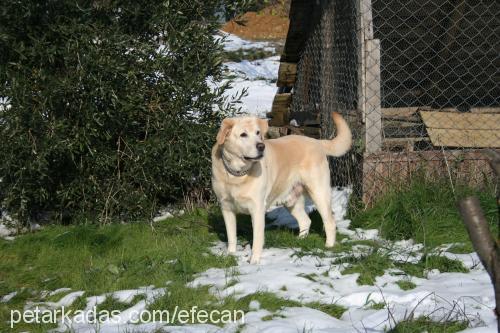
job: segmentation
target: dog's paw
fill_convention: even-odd
[[[253,265],[258,265],[260,262],[260,257],[255,256],[251,255],[253,256],[251,257],[249,263]]]
[[[327,248],[331,248],[334,247],[335,242],[333,241],[327,241],[325,244],[326,249]]]
[[[228,254],[232,254],[236,253],[236,244],[228,244],[227,250]]]
[[[300,231],[298,237],[300,239],[306,238],[309,234],[309,230],[302,230],[304,231]]]

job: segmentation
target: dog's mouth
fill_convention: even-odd
[[[260,160],[263,156],[263,154],[261,154],[255,157],[253,157],[243,156],[244,159],[248,161],[255,161]]]

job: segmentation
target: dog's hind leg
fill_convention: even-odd
[[[300,195],[295,202],[293,206],[287,207],[293,217],[297,220],[299,227],[299,237],[301,238],[305,237],[309,234],[310,224],[311,226],[311,221],[308,215],[305,210],[305,199],[304,195]]]
[[[307,188],[308,192],[316,207],[321,216],[323,223],[326,235],[326,240],[325,247],[333,247],[336,237],[336,225],[332,214],[331,205],[330,181],[329,177],[323,178],[319,177],[314,179],[309,183],[307,184]]]

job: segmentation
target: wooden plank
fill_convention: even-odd
[[[405,107],[383,108],[381,109],[383,118],[391,118],[396,117],[401,118],[414,116],[419,111],[430,111],[453,112],[460,112],[456,108],[446,107],[448,108],[434,109],[429,106],[420,106],[416,107]]]
[[[384,143],[392,144],[405,142],[403,143],[409,142],[413,143],[417,142],[426,141],[430,141],[428,137],[409,137],[407,138],[386,138],[384,139]]]
[[[269,122],[269,126],[273,126],[277,127],[284,126],[288,123],[287,113],[285,112],[272,112],[271,115]]]
[[[292,87],[294,84],[296,80],[297,72],[297,64],[293,63],[281,62],[279,67],[277,85],[279,87]]]
[[[418,111],[420,107],[404,107],[400,108],[382,108],[381,110],[383,118],[386,118],[401,117],[401,118],[414,116]]]
[[[285,126],[280,127],[270,126],[268,132],[268,137],[272,139],[277,138],[284,136],[285,136],[289,133],[289,129]]]
[[[470,109],[471,114],[472,113],[481,114],[487,114],[491,113],[496,114],[500,113],[500,107],[474,107]]]
[[[280,94],[276,94],[273,101],[273,105],[272,112],[274,112],[276,108],[289,107],[291,103],[292,98],[292,94],[290,93],[284,93]]]
[[[286,40],[281,57],[281,61],[298,63],[305,44],[312,30],[316,25],[319,20],[319,4],[313,1],[307,0],[292,0],[290,6],[289,14],[290,22]]]
[[[365,40],[369,40],[373,39],[373,28],[372,5],[372,1],[370,0],[360,0],[361,13],[360,12],[361,17],[361,21],[362,35],[364,39]]]
[[[272,107],[272,111],[267,115],[271,118],[269,122],[269,126],[283,126],[288,125],[289,117],[289,112],[292,99],[292,93],[283,93],[281,94],[276,94],[273,101]]]
[[[365,41],[365,61],[366,65],[365,78],[365,90],[364,94],[366,99],[365,108],[366,115],[365,120],[366,131],[365,132],[365,145],[367,154],[373,153],[381,150],[382,146],[382,119],[380,85],[380,40],[375,39]]]
[[[488,114],[466,113],[438,112],[421,111],[419,112],[425,124],[428,128],[451,129],[474,130],[495,130],[500,131],[500,114]]]
[[[372,5],[371,0],[359,0],[359,12],[357,16],[358,40],[358,46],[359,44],[358,53],[359,63],[358,65],[360,69],[358,72],[358,100],[359,106],[362,116],[362,122],[365,123],[367,110],[366,109],[366,104],[367,98],[365,94],[366,86],[366,50],[365,41],[373,39],[373,30]]]
[[[415,127],[423,126],[422,122],[417,123],[413,121],[408,121],[404,119],[389,119],[385,120],[384,118],[383,126],[384,124],[384,128],[391,127],[398,127],[402,128]]]
[[[500,148],[500,130],[496,129],[488,130],[483,129],[481,130],[453,129],[429,128],[427,130],[432,143],[435,146],[458,147],[463,147]]]
[[[316,127],[303,127],[303,131],[304,135],[310,137],[318,139],[321,137],[321,129]]]
[[[384,151],[388,150],[392,151],[396,149],[401,150],[412,151],[416,150],[414,148],[416,142],[429,142],[430,140],[429,138],[425,137],[411,137],[407,138],[384,138],[383,145]]]

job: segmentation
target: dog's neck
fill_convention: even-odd
[[[227,172],[233,176],[237,177],[241,177],[247,175],[251,168],[253,163],[245,162],[238,158],[234,158],[233,154],[226,153],[222,146],[220,150],[221,152],[221,159],[224,166]]]

